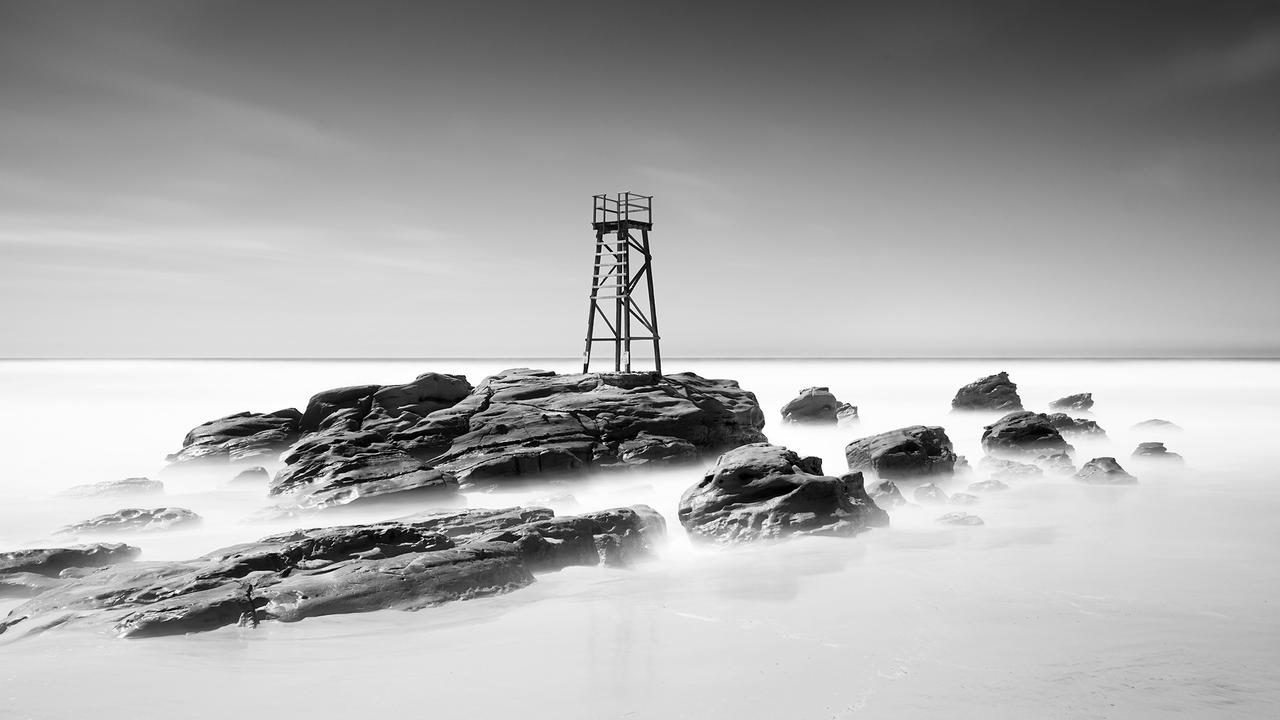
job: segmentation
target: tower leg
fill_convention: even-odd
[[[589,313],[583,361],[583,374],[587,373],[589,369],[594,333],[594,320],[596,316],[598,287],[603,236],[601,231],[596,232],[596,248],[589,304]]]
[[[650,251],[648,233],[647,229],[641,228],[643,247],[643,252],[647,269],[645,273],[649,303],[649,320],[652,332],[653,351],[656,373],[662,375],[661,356],[659,342],[658,320],[656,314],[656,302],[654,294],[652,257]]]

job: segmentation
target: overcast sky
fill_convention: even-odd
[[[0,0],[0,356],[575,356],[582,350],[592,249],[590,195],[627,190],[656,195],[652,243],[664,353],[673,356],[1146,356],[1280,355],[1280,2],[998,2],[758,3],[450,2],[16,2]]]

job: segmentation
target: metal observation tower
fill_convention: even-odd
[[[592,226],[595,232],[595,253],[584,358],[583,373],[589,372],[593,348],[596,343],[612,343],[615,372],[632,372],[631,352],[633,341],[652,341],[655,371],[661,375],[661,361],[648,232],[652,227],[652,197],[626,192],[613,195],[594,195]]]

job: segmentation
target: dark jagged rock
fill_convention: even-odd
[[[997,457],[1011,457],[1022,458],[1058,452],[1068,452],[1073,449],[1063,438],[1047,415],[1025,411],[1020,411],[1007,414],[991,425],[986,426],[981,440],[983,448],[987,453]]]
[[[244,485],[265,486],[269,483],[271,478],[270,474],[264,467],[258,466],[253,466],[240,471],[231,479],[230,483],[236,485]]]
[[[965,506],[976,504],[980,502],[980,498],[976,495],[961,492],[951,495],[949,504]]]
[[[935,522],[946,525],[963,526],[980,526],[985,524],[983,520],[978,516],[963,512],[951,512],[938,517]]]
[[[998,479],[993,478],[986,480],[972,483],[968,486],[968,490],[979,493],[999,492],[1000,491],[1008,490],[1010,486]]]
[[[319,392],[311,397],[300,419],[300,428],[303,433],[310,433],[320,429],[323,424],[339,411],[350,410],[354,412],[346,416],[356,422],[356,427],[344,427],[343,429],[359,429],[358,423],[371,409],[373,395],[382,387],[378,385],[360,385],[335,388]]]
[[[960,388],[952,402],[952,410],[1003,412],[1023,410],[1016,384],[1010,380],[1007,372],[1000,373],[982,378]]]
[[[255,460],[275,460],[279,453],[295,441],[299,435],[299,421],[302,415],[296,409],[291,408],[264,414],[243,412],[204,423],[191,430],[185,438],[181,450],[166,457],[172,468],[192,465],[196,463],[213,464],[237,463]]]
[[[1092,397],[1092,393],[1079,393],[1060,398],[1049,403],[1049,410],[1068,412],[1087,412],[1093,407],[1094,403]]]
[[[923,504],[945,504],[949,501],[949,497],[940,487],[933,483],[929,483],[915,488],[913,495],[913,499],[918,503]]]
[[[991,479],[1003,481],[1017,481],[1041,478],[1044,473],[1042,469],[1036,465],[986,456],[980,462],[980,467]]]
[[[841,404],[830,391],[828,387],[812,387],[801,390],[798,397],[788,402],[781,410],[784,422],[834,424],[837,419],[837,411]]]
[[[1162,462],[1177,463],[1183,463],[1183,457],[1176,453],[1169,452],[1163,442],[1143,442],[1138,444],[1131,457],[1141,460],[1153,460]]]
[[[1182,428],[1176,424],[1167,420],[1157,419],[1150,419],[1138,423],[1132,426],[1132,431],[1150,431],[1173,432],[1181,432]]]
[[[201,520],[200,516],[188,509],[177,507],[162,507],[153,509],[128,508],[109,513],[67,526],[59,530],[59,534],[90,534],[124,532],[150,532],[163,531],[198,524]]]
[[[405,492],[451,494],[457,489],[457,482],[451,475],[434,468],[387,441],[377,432],[332,429],[309,435],[288,450],[282,458],[285,464],[269,485],[268,491],[271,496],[285,496],[299,507],[325,507]]]
[[[679,520],[693,539],[722,543],[778,538],[793,535],[852,535],[874,526],[888,525],[888,515],[865,493],[861,473],[852,473],[839,478],[823,476],[820,458],[802,457],[787,449],[762,442],[736,448],[723,454],[700,482],[686,491],[679,503]]]
[[[1095,420],[1074,418],[1064,413],[1053,413],[1046,415],[1051,425],[1063,435],[1071,434],[1081,436],[1088,436],[1098,438],[1103,438],[1107,435]]]
[[[575,471],[593,467],[626,466],[632,460],[649,464],[658,459],[687,459],[685,442],[702,452],[715,451],[762,440],[763,415],[754,395],[731,381],[705,379],[689,373],[661,376],[652,373],[559,375],[545,370],[510,370],[485,380],[465,399],[452,408],[433,413],[410,432],[401,434],[414,454],[423,458],[447,448],[430,462],[440,470],[453,474],[466,486],[503,482],[515,477]],[[668,449],[636,455],[635,449],[654,444],[643,437],[662,438]]]
[[[1113,457],[1100,457],[1091,460],[1084,464],[1074,477],[1079,480],[1093,484],[1106,484],[1110,485],[1125,484],[1133,484],[1139,482],[1136,478],[1125,471]]]
[[[953,451],[951,442],[942,427],[917,425],[858,439],[846,446],[846,457],[850,470],[874,473],[880,479],[909,479],[952,474],[957,458]]]
[[[98,497],[108,497],[159,494],[164,493],[164,482],[157,480],[153,480],[143,477],[135,477],[75,486],[61,492],[58,496],[83,498]]]
[[[849,427],[857,425],[860,421],[857,407],[848,403],[841,403],[836,410],[836,421],[838,426],[843,427]]]
[[[908,503],[896,484],[889,480],[885,480],[880,482],[871,489],[869,493],[874,502],[881,507],[898,507]]]
[[[578,517],[556,518],[543,508],[430,512],[402,521],[293,531],[226,548],[189,561],[137,563],[109,568],[68,580],[14,609],[0,626],[0,632],[31,634],[62,625],[89,624],[129,638],[197,632],[240,623],[254,625],[264,620],[293,621],[321,615],[391,609],[414,610],[446,602],[510,591],[531,583],[530,563],[549,568],[573,564],[620,564],[647,555],[664,531],[661,518],[648,507],[611,509]]]

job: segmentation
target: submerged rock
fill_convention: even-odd
[[[979,526],[985,524],[983,520],[978,516],[963,512],[951,512],[938,517],[935,522],[946,525],[967,526]]]
[[[1169,452],[1163,442],[1141,442],[1131,455],[1134,459],[1145,460],[1150,460],[1173,463],[1183,463],[1183,457],[1176,453]]]
[[[1064,413],[1053,413],[1046,415],[1051,425],[1063,435],[1073,434],[1079,436],[1088,436],[1096,438],[1105,438],[1106,434],[1096,421],[1088,419],[1074,418]]]
[[[952,474],[957,458],[952,448],[951,441],[942,427],[917,425],[858,439],[846,446],[846,459],[851,470],[874,473],[880,479],[909,479]]]
[[[0,553],[0,598],[13,597],[30,597],[56,586],[61,582],[59,578],[86,569],[94,569],[108,565],[130,561],[140,553],[139,548],[121,543],[99,544],[57,548],[29,549]]]
[[[836,410],[836,421],[838,426],[843,427],[849,427],[857,425],[860,421],[860,419],[857,407],[848,403],[841,403]]]
[[[332,429],[308,435],[283,455],[284,466],[270,483],[268,493],[273,496],[283,496],[300,507],[313,508],[339,505],[406,492],[444,494],[452,494],[457,488],[457,482],[451,475],[434,468],[387,441],[376,432]]]
[[[1130,430],[1137,431],[1152,431],[1181,432],[1183,428],[1172,422],[1161,419],[1148,419],[1132,426]]]
[[[786,448],[757,442],[731,450],[721,456],[700,482],[686,491],[679,503],[679,520],[693,539],[721,543],[777,538],[793,535],[852,535],[871,527],[888,525],[888,516],[865,492],[861,473],[853,473],[837,478],[822,475],[821,460],[815,457],[802,458]]]
[[[1051,452],[1045,453],[1037,454],[1033,460],[1038,467],[1042,468],[1045,472],[1060,476],[1065,475],[1072,475],[1076,472],[1076,468],[1070,456],[1065,452]]]
[[[167,457],[171,468],[189,466],[196,464],[222,464],[255,460],[273,460],[299,436],[299,421],[302,415],[297,409],[289,408],[266,414],[243,412],[207,422],[191,430],[184,439],[182,450]]]
[[[879,507],[898,507],[908,503],[896,484],[888,480],[884,480],[875,485],[868,494]]]
[[[59,530],[59,534],[90,534],[124,532],[152,532],[170,530],[175,528],[194,525],[201,522],[201,517],[189,509],[177,507],[163,507],[151,509],[127,508],[105,514],[67,526]]]
[[[1010,380],[1007,372],[1000,373],[979,379],[959,389],[952,402],[952,410],[1004,412],[1022,410],[1023,406],[1017,391],[1017,385]]]
[[[253,466],[240,471],[229,482],[234,485],[248,485],[265,486],[270,482],[271,476],[269,472],[263,467],[259,466]]]
[[[972,483],[968,486],[968,490],[979,493],[999,492],[1000,491],[1008,490],[1010,486],[998,479],[990,479]]]
[[[984,456],[979,464],[980,469],[991,479],[1002,481],[1017,481],[1042,478],[1044,473],[1039,466],[1031,464],[988,456]]]
[[[74,486],[61,492],[58,496],[84,498],[160,494],[164,492],[164,482],[157,480],[153,480],[143,477],[135,477]]]
[[[986,426],[981,439],[982,445],[988,454],[998,457],[1007,457],[1024,458],[1060,452],[1068,452],[1073,449],[1063,438],[1047,415],[1026,411],[1020,411],[1007,414],[991,425]]]
[[[1079,393],[1060,398],[1049,403],[1049,410],[1068,412],[1087,412],[1093,407],[1094,403],[1092,397],[1092,393]]]
[[[980,502],[979,496],[964,492],[951,495],[949,504],[965,506],[976,504]]]
[[[1091,460],[1084,464],[1074,477],[1079,480],[1093,484],[1133,484],[1138,482],[1136,478],[1125,471],[1113,457],[1099,457]]]
[[[426,513],[421,519],[293,531],[226,548],[189,561],[132,563],[69,579],[11,611],[0,632],[31,634],[62,625],[86,625],[111,630],[122,637],[142,637],[197,632],[240,623],[254,625],[265,620],[294,621],[321,615],[391,609],[414,610],[446,602],[506,592],[534,582],[529,566],[560,567],[569,564],[593,565],[642,557],[663,532],[661,520],[651,509],[642,506],[556,519],[548,510],[535,507]]]
[[[913,498],[917,503],[924,504],[945,504],[949,501],[949,497],[940,487],[933,483],[929,483],[918,487],[914,490]]]
[[[788,402],[782,409],[783,422],[835,424],[837,420],[837,412],[841,404],[830,391],[828,387],[812,387],[800,391],[799,396]]]

